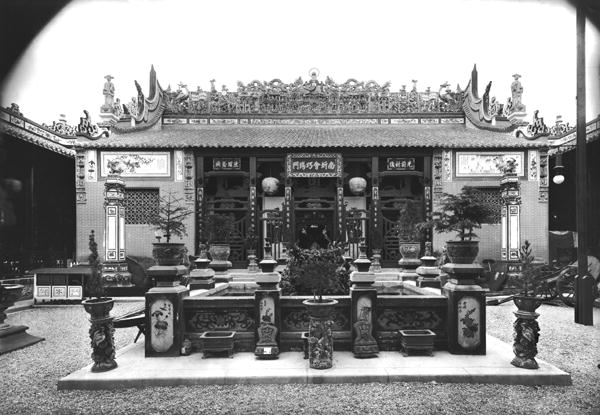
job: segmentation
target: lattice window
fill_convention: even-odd
[[[158,214],[159,200],[159,189],[125,189],[125,206],[126,212],[125,214],[126,224],[150,224],[151,220]]]
[[[494,187],[477,187],[477,190],[479,190],[481,199],[480,202],[484,204],[493,219],[487,223],[493,224],[501,223],[501,212],[502,200],[501,195],[500,188]]]

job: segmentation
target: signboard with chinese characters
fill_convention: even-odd
[[[456,152],[456,177],[484,177],[488,176],[499,177],[503,175],[497,166],[499,162],[505,161],[511,158],[515,160],[516,170],[518,176],[524,176],[524,152]]]
[[[296,153],[294,154],[288,154],[286,160],[286,169],[288,177],[341,177],[342,173],[342,157],[340,153]]]
[[[241,169],[241,158],[213,158],[213,171],[237,171]]]
[[[415,158],[387,158],[386,165],[388,171],[411,171],[415,170]]]
[[[121,176],[126,177],[171,177],[171,156],[170,152],[114,152],[101,152],[100,158],[101,168],[101,176],[106,177],[109,172],[109,165],[121,170]]]

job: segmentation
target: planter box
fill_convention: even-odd
[[[224,352],[226,351],[229,357],[232,357],[234,349],[234,340],[236,332],[234,331],[206,331],[200,337],[201,345],[203,353],[203,358],[207,357],[207,353]]]
[[[404,351],[404,355],[407,356],[413,351],[419,351],[426,352],[431,356],[433,353],[433,349],[434,339],[436,335],[434,332],[428,329],[421,329],[417,330],[398,330],[402,350]]]

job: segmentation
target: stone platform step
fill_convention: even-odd
[[[222,357],[203,358],[201,352],[186,356],[166,358],[145,358],[143,341],[128,346],[117,352],[117,368],[109,372],[95,373],[90,372],[91,364],[59,380],[57,389],[114,389],[207,384],[277,384],[298,383],[302,384],[392,382],[490,383],[502,384],[543,385],[571,385],[571,375],[539,359],[539,370],[530,370],[513,367],[510,363],[513,357],[512,346],[493,337],[487,336],[487,356],[453,355],[444,351],[434,351],[433,356],[415,356],[405,357],[399,352],[380,352],[379,357],[367,359],[355,359],[351,352],[334,351],[334,367],[326,370],[310,369],[301,352],[284,352],[275,360],[259,360],[251,353],[235,353],[232,358]]]
[[[24,348],[44,340],[44,338],[31,335],[25,332],[29,327],[21,325],[16,325],[0,330],[0,355],[5,353]]]

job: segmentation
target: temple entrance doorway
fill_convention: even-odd
[[[332,242],[331,238],[333,225],[333,212],[302,212],[297,215],[296,228],[296,240],[299,247],[303,249],[324,249]]]

